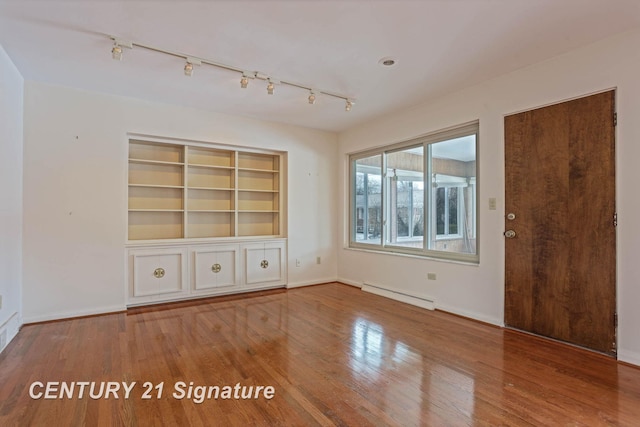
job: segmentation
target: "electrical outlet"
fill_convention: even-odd
[[[301,262],[300,259],[296,259],[296,267],[300,267],[301,266]]]
[[[428,273],[427,275],[427,279],[430,280],[436,280],[437,278],[436,273]]]
[[[0,309],[2,309],[3,301],[2,295],[0,295]]]
[[[2,330],[4,331],[0,332],[0,351],[4,349],[6,347],[7,343],[7,332],[6,330]]]
[[[321,258],[319,255],[316,259],[316,263],[319,264],[321,264]]]

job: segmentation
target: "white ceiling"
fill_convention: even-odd
[[[264,1],[254,0],[224,1],[0,0],[0,43],[26,79],[114,94],[338,132],[400,109],[407,108],[615,34],[640,26],[640,0],[442,0],[404,1],[312,0]],[[196,67],[193,77],[183,76],[184,60],[140,49],[125,50],[123,62],[112,61],[110,35],[202,58],[355,98],[357,102],[351,112],[345,112],[343,100],[321,96],[314,106],[307,103],[307,91],[278,85],[273,96],[267,96],[265,82],[253,80],[247,89],[240,89],[239,74],[204,66]],[[378,64],[379,59],[390,56],[398,60],[395,66],[386,68]]]

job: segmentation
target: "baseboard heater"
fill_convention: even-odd
[[[371,293],[413,305],[430,310],[435,310],[435,302],[427,297],[411,295],[409,294],[392,290],[376,285],[371,284],[364,282],[362,288],[363,291]]]

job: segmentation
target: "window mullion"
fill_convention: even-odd
[[[433,217],[430,213],[433,203],[432,166],[432,150],[430,144],[425,143],[423,146],[424,158],[424,163],[423,168],[424,172],[423,177],[423,186],[424,190],[423,203],[424,227],[423,250],[426,251],[430,249],[430,244],[433,234]]]
[[[389,203],[387,203],[387,194],[389,194],[389,182],[387,170],[387,152],[382,152],[381,171],[381,242],[381,246],[383,247],[387,246],[388,238],[389,234],[388,231],[389,223],[388,219],[389,213],[388,211],[389,207]]]

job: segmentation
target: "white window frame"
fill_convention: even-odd
[[[419,137],[414,139],[357,153],[352,153],[348,156],[350,184],[349,189],[349,195],[348,248],[371,251],[404,254],[429,258],[444,259],[479,264],[479,247],[478,212],[476,206],[478,188],[477,181],[479,161],[478,155],[479,137],[479,122],[470,123]],[[448,182],[443,185],[450,186],[468,187],[472,188],[471,195],[469,202],[471,215],[467,220],[471,223],[472,237],[476,240],[475,253],[467,253],[429,249],[429,241],[434,235],[437,241],[459,238],[463,235],[436,235],[435,225],[432,220],[432,211],[435,200],[434,181],[427,178],[434,176],[431,172],[431,148],[433,144],[474,134],[476,143],[475,152],[475,160],[476,164],[475,177],[463,183],[460,177],[448,177],[441,174],[442,179],[453,178],[452,182]],[[389,243],[389,220],[390,209],[387,198],[389,182],[387,175],[387,154],[420,146],[424,146],[424,195],[423,200],[424,218],[423,247],[419,248],[397,245]],[[373,243],[367,243],[357,240],[356,195],[356,161],[377,155],[382,155],[380,170],[382,185],[380,197],[382,217],[381,224],[382,231],[380,240]],[[463,214],[459,209],[458,214],[458,227],[464,226],[461,218]],[[463,197],[463,191],[458,191],[458,197]]]

